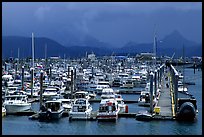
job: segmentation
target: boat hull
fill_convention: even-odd
[[[5,104],[6,112],[8,114],[14,114],[15,113],[24,111],[32,109],[31,108],[31,104],[29,103],[25,103],[27,104]]]
[[[100,121],[116,121],[118,119],[118,115],[97,115],[97,120]]]
[[[54,119],[60,119],[62,117],[63,111],[64,110],[59,110],[61,111],[53,112],[48,111],[42,112],[40,112],[39,115],[39,119],[41,120]]]
[[[86,119],[84,120],[89,119],[91,118],[91,111],[90,113],[86,112],[87,113],[83,112],[70,112],[69,115],[70,115],[69,118],[71,120],[78,120],[76,119],[80,120],[81,118],[81,120]]]

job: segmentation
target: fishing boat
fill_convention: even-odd
[[[102,99],[99,106],[99,110],[97,114],[97,120],[100,121],[106,120],[111,121],[116,121],[118,118],[118,114],[120,110],[119,106],[118,105],[118,101],[117,103],[116,99]]]
[[[31,103],[28,103],[28,97],[27,95],[17,94],[15,95],[9,95],[5,96],[5,100],[3,104],[5,106],[6,112],[7,114],[11,114],[24,111],[32,109],[31,108]]]
[[[51,101],[46,101],[42,108],[41,109],[39,113],[39,119],[42,120],[48,120],[59,119],[61,118],[64,111],[64,107],[62,105],[62,101],[58,100],[49,100]]]
[[[91,117],[92,108],[91,104],[88,101],[88,99],[83,98],[79,98],[75,100],[71,110],[70,109],[69,118],[70,122],[72,120],[80,119],[84,120],[92,118]]]

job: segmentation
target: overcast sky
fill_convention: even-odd
[[[158,38],[160,39],[177,29],[186,39],[188,39],[200,43],[202,42],[202,2],[127,2],[53,2],[4,2],[2,5],[2,31],[3,35],[10,35],[31,36],[31,32],[34,32],[36,36],[41,36],[51,38],[58,41],[60,43],[65,45],[71,40],[83,39],[87,35],[94,37],[103,42],[107,42],[116,47],[120,47],[130,41],[133,41],[139,43],[146,43],[153,42],[153,37],[156,23],[156,27]]]

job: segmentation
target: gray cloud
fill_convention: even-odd
[[[202,2],[12,2],[6,3],[5,1],[2,5],[2,31],[3,35],[17,35],[30,36],[31,32],[35,32],[37,36],[43,36],[51,38],[58,41],[63,44],[73,41],[83,40],[86,35],[90,35],[102,41],[111,43],[112,45],[121,46],[129,41],[144,42],[152,42],[153,38],[154,24],[157,24],[158,32],[158,37],[162,38],[166,35],[175,30],[179,31],[187,38],[201,43],[202,31]]]

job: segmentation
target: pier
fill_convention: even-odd
[[[160,108],[160,113],[159,115],[155,115],[154,119],[155,118],[156,119],[161,118],[159,119],[173,118],[172,105],[172,97],[170,92],[170,88],[167,86],[170,84],[169,79],[170,79],[168,74],[170,73],[166,72],[165,72],[163,77],[162,78],[161,84],[160,95],[159,97],[157,106],[161,107]]]

